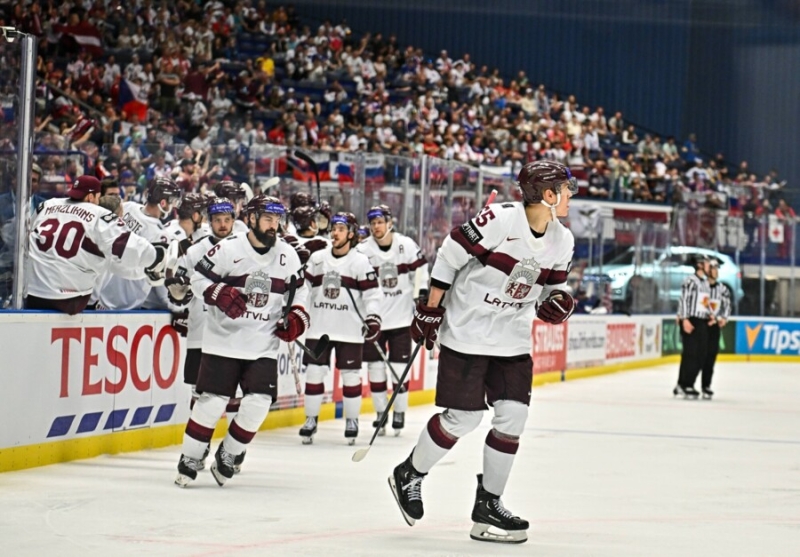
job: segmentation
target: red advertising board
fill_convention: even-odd
[[[535,319],[533,326],[533,368],[534,374],[565,370],[566,366],[567,342],[567,323],[554,325]]]

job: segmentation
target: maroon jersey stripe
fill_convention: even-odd
[[[549,272],[547,279],[546,284],[550,285],[561,284],[567,282],[568,272],[565,270],[548,270]]]
[[[307,272],[305,274],[305,279],[309,282],[311,283],[312,287],[315,286],[320,286],[322,283],[322,279],[323,279],[322,275],[313,275]]]
[[[92,240],[85,236],[81,244],[81,248],[85,251],[93,255],[103,258],[106,256],[101,252],[99,248]]]
[[[112,255],[118,258],[122,257],[131,233],[129,231],[123,233],[115,239],[112,245]]]
[[[480,256],[488,252],[485,248],[479,244],[473,245],[466,237],[460,227],[457,227],[451,230],[450,236],[463,248],[470,254],[474,256]]]

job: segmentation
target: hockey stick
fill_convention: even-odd
[[[295,340],[295,344],[301,348],[310,358],[314,360],[318,360],[322,354],[326,351],[330,340],[328,334],[323,334],[318,341],[314,352],[304,344],[298,340]]]
[[[289,343],[289,348],[290,366],[293,376],[297,393],[298,395],[302,394],[300,383],[299,372],[295,357],[295,346],[293,343]],[[287,298],[287,302],[283,312],[282,320],[285,328],[286,324],[286,319],[291,309],[292,303],[294,299],[296,290],[296,278],[293,274],[290,278],[290,285]]]
[[[391,408],[400,390],[395,390],[388,402],[387,407],[378,424],[367,447],[356,451],[352,457],[352,461],[357,462],[364,460],[377,437],[380,431],[385,425]],[[401,384],[404,382],[412,367],[415,359],[422,345],[422,342],[418,342],[400,379]]]
[[[400,391],[405,393],[405,389],[404,385],[399,383],[399,378],[388,359],[386,354],[376,339],[372,341],[372,342],[386,366],[389,368],[394,380],[399,386]],[[351,291],[348,287],[343,285],[346,291],[347,291],[354,306],[355,312],[361,321],[363,326],[368,329],[367,323],[360,313],[358,309],[356,301]]]
[[[498,193],[496,189],[493,189],[490,194],[485,204],[485,206],[487,206],[493,203]]]
[[[315,175],[317,190],[317,205],[321,207],[321,189],[318,166],[316,162],[309,155],[302,151],[297,148],[294,152],[296,157],[305,162],[313,169]]]

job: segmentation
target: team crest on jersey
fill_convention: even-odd
[[[335,299],[339,297],[341,286],[341,275],[335,271],[329,271],[324,274],[322,283],[323,293],[326,298]]]
[[[245,282],[244,291],[247,297],[247,305],[253,307],[260,308],[266,306],[269,296],[271,288],[271,279],[264,273],[260,271],[256,271],[248,276]]]
[[[399,274],[397,266],[391,262],[384,262],[379,269],[379,274],[381,281],[381,286],[386,289],[393,289],[397,287]]]
[[[541,273],[540,265],[532,258],[522,260],[514,266],[506,284],[504,290],[505,295],[513,299],[518,300],[526,298],[531,291]]]

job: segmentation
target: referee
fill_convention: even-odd
[[[678,384],[673,390],[674,395],[682,394],[686,397],[697,398],[700,394],[694,387],[694,383],[698,374],[705,363],[708,352],[710,309],[710,286],[707,278],[709,270],[710,259],[705,255],[700,254],[696,256],[694,260],[696,272],[683,282],[677,317],[681,332],[683,348],[679,372]]]
[[[731,310],[731,301],[730,292],[727,286],[718,282],[719,267],[722,263],[718,258],[712,258],[709,265],[708,281],[710,290],[710,319],[708,323],[708,349],[702,369],[701,383],[702,387],[702,394],[704,399],[711,399],[714,393],[710,388],[719,347],[721,331],[728,321]]]

